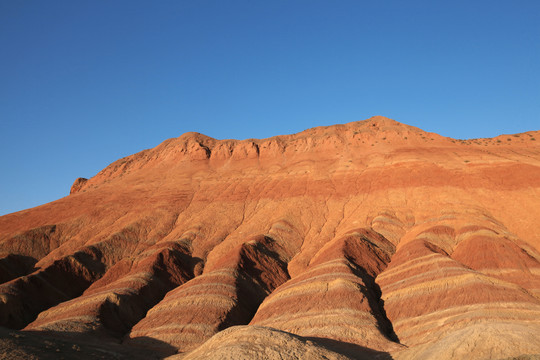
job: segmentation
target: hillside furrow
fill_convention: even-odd
[[[164,299],[150,310],[144,319],[135,325],[124,342],[129,345],[144,347],[152,347],[156,344],[155,340],[174,347],[180,352],[192,350],[216,333],[231,326],[248,324],[263,299],[288,278],[287,265],[283,260],[283,252],[279,245],[272,239],[266,236],[259,236],[244,243],[223,256],[210,268],[206,267],[205,272],[167,294]],[[168,346],[156,346],[156,351],[167,352]]]
[[[132,326],[142,319],[148,310],[161,300],[167,292],[193,278],[193,270],[200,260],[191,258],[188,250],[180,244],[174,243],[160,243],[141,254],[140,261],[126,260],[121,261],[107,271],[104,277],[92,284],[81,296],[65,302],[40,313],[37,319],[27,326],[25,330],[56,331],[66,331],[90,334],[103,338],[109,337],[119,340],[131,330]]]

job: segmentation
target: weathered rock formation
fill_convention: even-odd
[[[88,179],[79,177],[75,180],[71,188],[70,193],[71,194],[78,192],[86,183]]]
[[[301,133],[258,140],[218,140],[193,132],[114,162],[91,179],[76,179],[69,196],[45,205],[0,217],[0,326],[12,329],[0,345],[5,354],[31,354],[39,338],[78,343],[80,348],[122,354],[193,359],[214,358],[444,359],[509,358],[540,353],[540,139],[538,132],[463,141],[447,138],[378,116],[364,121],[307,130]]]

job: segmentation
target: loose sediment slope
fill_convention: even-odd
[[[216,140],[193,132],[117,161],[90,179],[76,179],[69,196],[45,205],[0,217],[0,325],[32,337],[60,337],[102,348],[150,351],[158,357],[215,358],[358,358],[405,359],[506,358],[540,353],[540,148],[540,134],[535,132],[464,141],[446,138],[378,116],[364,121],[307,130],[301,133],[258,140]],[[5,342],[16,347],[24,347],[25,341]]]

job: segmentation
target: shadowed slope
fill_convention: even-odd
[[[61,302],[78,296],[94,281],[103,273],[103,267],[100,261],[101,254],[94,249],[89,248],[56,261],[51,265],[41,270],[37,270],[32,274],[15,279],[0,286],[0,322],[5,326],[16,329],[22,328],[31,321],[42,311]]]
[[[0,259],[0,284],[30,273],[33,272],[36,259],[28,256],[20,255],[16,255],[10,254]]]
[[[173,345],[183,352],[191,350],[219,331],[234,325],[247,324],[264,298],[288,278],[286,265],[275,251],[275,240],[262,236],[243,244],[226,255],[210,270],[169,293],[161,302],[151,309],[147,316],[132,329],[127,344],[142,346],[151,346],[145,338],[152,338]]]
[[[141,260],[133,262],[124,260],[113,266],[103,278],[97,281],[78,298],[60,304],[41,313],[38,318],[26,327],[27,330],[65,331],[88,333],[94,333],[101,336],[111,336],[119,338],[126,334],[134,324],[144,317],[147,311],[164,297],[166,292],[188,280],[193,277],[193,268],[197,262],[191,258],[187,249],[179,244],[160,243],[140,255]],[[110,277],[119,277],[112,282]]]
[[[370,230],[358,229],[328,243],[316,254],[307,270],[278,288],[262,303],[251,324],[262,325],[291,332],[306,337],[325,338],[367,347],[375,350],[388,349],[399,349],[398,345],[392,344],[390,340],[397,340],[379,301],[380,292],[374,285],[374,277],[386,266],[394,249],[393,245],[380,235]]]

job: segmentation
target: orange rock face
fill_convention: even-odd
[[[117,348],[149,350],[161,356],[196,358],[269,358],[273,357],[434,359],[508,358],[540,352],[540,134],[536,132],[464,141],[446,138],[378,116],[364,121],[307,130],[301,133],[258,140],[217,140],[192,132],[114,162],[91,179],[76,179],[69,196],[45,205],[0,217],[0,325],[34,336],[60,336]]]

